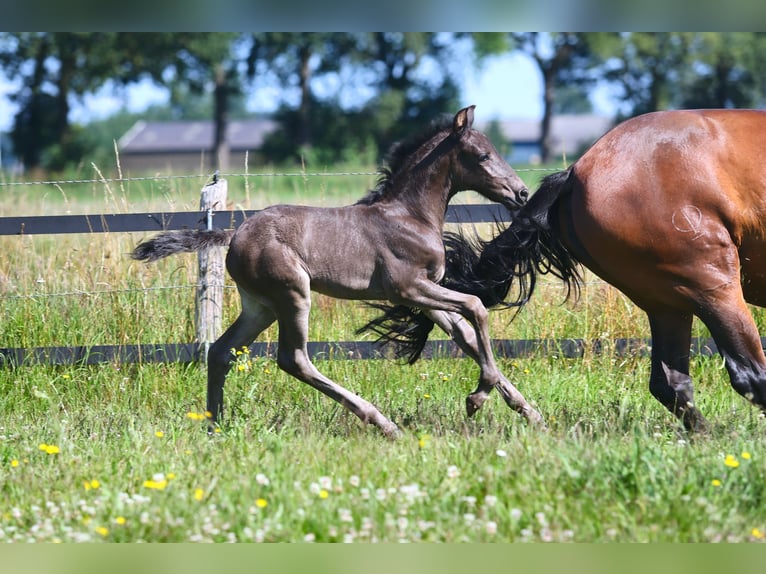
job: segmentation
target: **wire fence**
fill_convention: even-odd
[[[218,227],[236,227],[256,210],[242,211],[136,213],[114,214],[0,217],[0,235],[13,236],[67,233],[93,233],[149,231],[190,228],[202,229],[212,224]],[[0,366],[15,366],[25,364],[91,364],[109,362],[195,362],[202,359],[199,343],[159,344],[144,345],[107,345],[18,348],[0,348]],[[607,347],[618,353],[646,353],[651,344],[646,339],[618,339],[607,344],[603,341],[586,341],[578,339],[557,340],[494,340],[493,345],[497,354],[508,358],[526,356],[532,353],[555,353],[567,357],[580,357],[587,352],[599,352]],[[226,173],[187,175],[162,175],[142,177],[46,180],[21,182],[0,182],[0,187],[46,185],[65,185],[183,179],[196,179],[206,182],[220,178],[279,177],[319,177],[374,176],[377,172],[355,171],[330,172]],[[28,299],[111,296],[125,294],[194,289],[200,284],[178,284],[152,287],[87,290],[78,289],[56,292],[33,292],[0,295],[0,300],[9,301]],[[317,341],[309,343],[309,352],[313,357],[357,359],[390,358],[374,343],[367,341],[347,341],[333,342]],[[461,224],[466,223],[510,221],[508,212],[497,204],[449,205],[446,221]],[[449,356],[463,356],[453,341],[431,341],[424,351],[424,357]],[[275,343],[254,343],[250,349],[253,356],[272,355],[276,347]],[[705,354],[713,352],[715,347],[709,339],[695,340],[697,352]],[[516,171],[552,172],[557,170],[548,168],[527,168]],[[588,283],[604,285],[599,279]],[[235,289],[234,285],[225,285],[224,289]]]
[[[141,182],[146,181],[161,181],[199,179],[209,181],[216,177],[225,178],[248,178],[289,177],[294,178],[317,177],[356,176],[377,176],[380,172],[374,171],[311,172],[268,172],[260,173],[256,172],[232,173],[221,173],[217,171],[209,174],[153,175],[155,176],[103,178],[50,180],[28,181],[0,181],[0,187],[58,185]],[[517,168],[515,172],[556,172],[558,168]]]

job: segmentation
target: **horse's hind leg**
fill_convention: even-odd
[[[441,329],[451,337],[464,353],[478,363],[479,359],[479,353],[476,333],[472,326],[459,314],[443,311],[424,311]],[[531,406],[517,389],[501,372],[500,381],[497,386],[500,393],[508,406],[521,414],[530,422],[537,425],[544,426],[542,416]],[[477,389],[466,398],[466,410],[469,417],[479,410],[488,397],[494,386],[487,384],[481,379]]]
[[[295,289],[281,293],[277,308],[279,331],[278,364],[282,370],[313,387],[342,405],[364,422],[376,425],[389,438],[396,438],[400,435],[397,426],[383,415],[375,406],[339,385],[320,373],[312,363],[307,351],[308,325],[308,318],[310,306],[310,295],[308,289],[308,278],[304,289]]]
[[[689,372],[692,315],[673,310],[660,312],[655,311],[648,313],[652,336],[651,371],[649,385],[651,394],[671,412],[681,420],[687,430],[694,431],[705,431],[708,427],[708,423],[693,402],[693,384]]]
[[[225,378],[232,365],[232,349],[237,350],[249,345],[256,339],[258,335],[275,321],[275,315],[269,308],[240,292],[242,303],[242,310],[239,316],[235,321],[211,346],[208,353],[207,411],[209,412],[213,422],[219,421],[223,413],[223,393]]]

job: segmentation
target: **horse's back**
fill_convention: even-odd
[[[706,282],[698,267],[725,269],[725,273],[735,274],[737,251],[742,248],[755,255],[766,251],[766,112],[753,110],[685,110],[645,114],[622,123],[603,136],[572,166],[573,190],[564,206],[564,233],[583,260],[594,262],[595,271],[628,293],[638,291],[644,296],[651,291],[647,284],[654,284],[658,297],[675,298],[675,292]],[[755,263],[743,261],[743,267],[750,265],[755,272]]]

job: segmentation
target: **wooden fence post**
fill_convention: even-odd
[[[196,322],[198,353],[203,362],[207,362],[207,356],[210,345],[221,335],[223,299],[225,247],[213,247],[208,249],[199,251],[198,255],[199,269],[196,303]],[[225,210],[227,195],[227,183],[225,179],[215,178],[213,182],[205,186],[201,192],[200,210],[207,213],[207,229],[213,229],[213,210]]]

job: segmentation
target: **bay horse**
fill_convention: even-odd
[[[452,117],[434,123],[426,133],[393,146],[376,188],[353,205],[334,208],[276,204],[253,214],[235,230],[189,230],[165,232],[138,245],[131,254],[134,259],[152,261],[180,252],[191,252],[211,246],[227,246],[226,267],[237,287],[241,301],[241,314],[208,351],[207,409],[213,425],[223,414],[223,383],[232,363],[232,350],[248,346],[276,320],[279,328],[277,357],[278,367],[343,405],[365,423],[376,425],[386,436],[394,438],[399,434],[398,427],[370,403],[318,372],[307,353],[308,323],[312,291],[347,300],[384,300],[421,309],[436,323],[450,330],[465,317],[476,336],[460,341],[465,352],[476,360],[480,368],[478,394],[497,385],[509,405],[535,424],[542,418],[500,372],[493,357],[487,322],[487,312],[478,298],[448,289],[438,284],[444,273],[445,257],[442,234],[448,202],[457,192],[470,189],[513,210],[521,206],[528,196],[526,185],[504,160],[484,134],[472,128],[475,106],[468,106]]]
[[[688,431],[704,431],[710,426],[695,404],[689,370],[692,320],[695,315],[707,326],[725,363],[733,389],[762,410],[766,409],[766,361],[758,330],[746,303],[766,307],[766,112],[755,110],[683,110],[648,113],[623,122],[606,133],[566,170],[547,176],[507,228],[488,242],[453,234],[444,239],[449,251],[444,286],[480,296],[486,305],[524,305],[533,293],[538,274],[550,272],[566,282],[568,296],[580,283],[580,263],[628,296],[648,316],[652,339],[649,387],[651,394],[681,421]],[[385,306],[385,313],[362,328],[378,332],[382,340],[394,341],[415,361],[433,324],[428,317],[400,306]],[[506,301],[513,282],[517,299]]]

